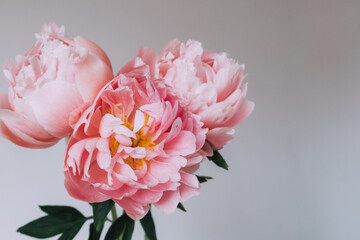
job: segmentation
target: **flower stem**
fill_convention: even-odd
[[[116,206],[114,205],[111,210],[112,220],[112,222],[116,222],[114,221],[118,218],[117,215]]]
[[[145,234],[145,240],[149,240],[148,236]]]

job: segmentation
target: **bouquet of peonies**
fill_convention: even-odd
[[[86,221],[91,219],[89,239],[99,239],[106,221],[110,221],[111,225],[104,239],[131,239],[135,220],[140,220],[146,239],[156,240],[155,227],[150,210],[152,205],[163,213],[170,214],[178,208],[185,211],[182,202],[200,193],[200,183],[205,182],[212,177],[194,175],[206,157],[225,170],[228,166],[218,151],[233,138],[234,131],[233,127],[247,118],[254,108],[254,104],[246,99],[247,85],[243,84],[244,74],[244,65],[240,65],[224,53],[219,54],[204,50],[199,42],[190,40],[185,44],[176,39],[168,43],[159,54],[146,47],[140,48],[137,55],[122,67],[114,77],[110,60],[102,49],[94,43],[82,37],[71,38],[64,35],[64,28],[52,23],[44,26],[41,33],[36,35],[37,41],[24,55],[20,55],[4,66],[4,75],[9,84],[9,93],[0,93],[0,130],[3,136],[18,145],[29,148],[47,148],[64,138],[68,141],[64,161],[65,186],[69,194],[74,198],[90,203],[93,210],[93,216],[87,217],[74,208],[67,206],[39,206],[46,216],[35,220],[18,229],[21,233],[37,238],[46,238],[61,234],[60,240],[73,239]],[[118,219],[115,204],[119,205],[124,211]]]

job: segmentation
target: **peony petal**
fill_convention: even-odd
[[[181,186],[179,187],[181,199],[181,202],[185,201],[194,196],[196,196],[200,194],[200,184],[196,176],[192,174],[187,173],[183,171],[180,171],[181,177]]]
[[[126,87],[121,87],[119,88],[114,90],[110,90],[106,89],[101,95],[101,100],[103,100],[103,104],[104,108],[103,111],[113,114],[114,116],[122,119],[125,121],[130,115],[133,110],[134,106],[133,92],[130,88]],[[108,106],[104,105],[107,104]]]
[[[107,190],[103,188],[99,187],[96,188],[97,191],[110,197],[115,200],[120,200],[124,198],[124,197],[128,197],[131,196],[137,192],[137,189],[126,185],[124,183],[124,185],[114,190]]]
[[[187,173],[183,171],[180,171],[181,179],[181,181],[180,182],[187,185],[188,186],[194,188],[199,188],[200,186],[200,184],[196,176],[192,174]]]
[[[193,188],[186,185],[181,185],[179,188],[180,193],[181,197],[180,201],[183,202],[187,200],[192,197],[197,196],[200,194],[200,187],[198,188]]]
[[[38,138],[37,133],[40,133],[44,131],[41,127],[39,127],[38,123],[34,123],[29,121],[21,115],[12,111],[8,110],[0,110],[0,131],[3,136],[14,143],[20,146],[30,148],[46,148],[51,146],[55,144],[59,141],[59,138],[49,136],[48,138]]]
[[[157,192],[146,189],[139,189],[135,194],[131,196],[131,199],[137,202],[146,204],[158,202],[161,198],[163,194],[162,192]]]
[[[110,137],[111,135],[115,133],[121,135],[119,134],[129,137],[136,138],[136,137],[135,133],[125,126],[122,124],[124,123],[121,119],[117,118],[110,114],[105,114],[102,118],[99,129],[99,134],[100,132],[101,137],[106,138]]]
[[[112,69],[97,57],[90,55],[83,61],[77,65],[75,72],[75,79],[78,90],[84,102],[93,101],[99,92],[109,81],[113,79]]]
[[[162,198],[156,203],[154,203],[154,205],[157,209],[166,214],[168,214],[172,213],[176,210],[177,206],[181,199],[179,191],[166,191],[165,193],[164,191]]]
[[[253,102],[245,100],[236,111],[236,112],[233,117],[228,120],[224,123],[223,122],[222,126],[227,127],[231,127],[235,126],[243,121],[251,114],[254,109],[255,105]]]
[[[118,180],[122,182],[127,183],[128,183],[130,179],[132,181],[136,181],[138,180],[136,175],[135,175],[134,171],[129,165],[125,164],[121,164],[117,163],[114,167],[113,172],[114,174],[118,174],[117,175]]]
[[[118,200],[114,199],[115,202],[126,211],[126,214],[134,220],[139,220],[145,216],[149,210],[149,204],[143,204],[135,201],[129,198],[125,198],[121,200]]]
[[[51,134],[55,136],[60,138],[64,137],[72,132],[69,122],[70,113],[78,107],[83,101],[80,99],[77,91],[72,84],[61,81],[54,81],[49,83],[48,83],[43,86],[27,100],[33,111],[38,122]]]
[[[145,122],[145,117],[144,113],[138,110],[137,110],[135,114],[134,127],[133,132],[137,132],[144,126]]]
[[[89,51],[101,59],[108,67],[111,72],[112,72],[112,66],[110,61],[106,53],[95,43],[81,36],[79,36],[74,38],[74,43],[75,47],[84,48],[88,49]]]
[[[8,109],[10,110],[11,108],[9,103],[8,94],[4,92],[0,92],[0,109]]]
[[[221,148],[226,144],[230,142],[233,138],[233,133],[234,135],[235,131],[233,128],[223,127],[219,127],[221,128],[216,128],[212,129],[207,133],[206,138],[212,145],[216,147],[217,150]]]
[[[182,44],[179,39],[174,39],[167,43],[162,50],[161,55],[160,53],[161,58],[168,58],[169,53],[171,53],[171,55],[175,57],[179,57],[180,53],[180,47]],[[171,57],[170,59],[172,59]]]
[[[68,192],[72,197],[77,199],[80,200],[92,203],[95,202],[102,202],[107,200],[111,198],[96,191],[92,185],[87,182],[81,181],[78,176],[74,176],[68,171],[64,171],[65,177],[65,186]]]
[[[142,61],[149,66],[150,71],[152,78],[156,79],[157,77],[158,79],[157,63],[158,57],[154,50],[148,47],[141,47],[138,52],[137,56],[142,59]]]
[[[177,155],[185,156],[194,153],[196,150],[196,139],[192,132],[186,131],[181,131],[175,138],[170,141],[165,143],[165,147],[164,148],[167,153]]]

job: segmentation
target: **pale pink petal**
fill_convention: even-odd
[[[142,179],[143,182],[150,187],[153,187],[160,183],[165,183],[171,180],[172,181],[179,181],[181,177],[179,173],[178,174],[178,169],[171,165],[166,163],[162,163],[154,161],[152,161],[148,166],[148,171],[147,173]]]
[[[38,123],[34,123],[30,122],[25,118],[21,115],[10,110],[0,110],[0,131],[3,136],[14,143],[20,146],[30,148],[46,148],[51,146],[57,143],[59,139],[55,137],[41,138],[36,137],[36,131],[41,132],[44,130],[38,126]]]
[[[31,99],[29,99],[29,103],[38,121],[48,132],[57,137],[61,138],[71,133],[72,129],[69,125],[69,119],[70,113],[74,110],[81,104],[81,100],[78,95],[77,91],[74,86],[68,83],[59,81],[53,81],[45,85],[40,89],[38,89],[36,94],[32,95]],[[48,99],[45,102],[44,99]],[[58,104],[59,101],[62,104]]]
[[[134,158],[141,159],[146,157],[146,152],[147,152],[146,148],[142,147],[124,147],[123,149],[130,157]]]
[[[162,192],[151,191],[149,190],[139,189],[135,194],[131,196],[131,199],[137,202],[144,203],[153,203],[158,202],[161,198],[163,194]]]
[[[116,117],[123,118],[125,121],[125,118],[129,117],[129,116],[133,110],[134,105],[133,92],[130,88],[126,87],[121,87],[114,90],[109,90],[107,89],[102,92],[101,96],[101,100],[103,100],[103,106],[105,111],[112,114]],[[108,106],[104,105],[107,104]]]
[[[150,49],[152,48],[145,47],[141,47],[138,52],[137,56],[142,59],[142,61],[149,66],[150,70],[150,73],[153,78],[158,78],[157,63],[158,57],[154,50]]]
[[[180,155],[185,156],[194,153],[196,149],[196,139],[192,132],[186,131],[181,131],[176,137],[169,142],[165,142],[165,148],[166,152],[176,155]]]
[[[113,133],[120,135],[128,136],[129,137],[136,138],[136,137],[135,133],[128,128],[123,125],[124,122],[121,119],[117,118],[110,114],[105,114],[101,121],[99,131],[101,136],[104,138],[110,137]]]
[[[152,191],[164,192],[165,191],[176,191],[180,185],[180,183],[179,182],[175,182],[169,181],[170,182],[162,183],[161,183],[155,186],[150,189]]]
[[[180,171],[181,179],[181,183],[185,184],[190,187],[195,188],[199,188],[200,186],[200,184],[196,176],[192,174],[187,173],[183,171]]]
[[[188,187],[190,186],[184,185],[182,184],[179,188],[180,193],[181,197],[180,201],[183,202],[187,200],[192,197],[196,196],[200,194],[200,187],[198,188]]]
[[[239,90],[234,91],[226,100],[212,105],[207,108],[202,112],[199,114],[203,123],[205,127],[209,128],[209,129],[221,126],[229,119],[235,114],[235,112],[237,105],[241,103],[242,92],[238,89]]]
[[[200,154],[196,153],[196,154],[189,156],[187,156],[187,162],[186,167],[188,167],[201,163],[203,160],[204,162],[204,156]]]
[[[98,151],[96,156],[97,162],[100,168],[104,170],[110,170],[110,168],[112,164],[112,158],[109,152],[104,152]]]
[[[135,57],[132,59],[123,66],[116,75],[116,77],[117,77],[123,74],[128,74],[128,73],[133,71],[138,68],[145,65],[144,61],[139,57]]]
[[[112,68],[111,63],[107,55],[98,45],[91,41],[81,36],[79,36],[74,38],[74,43],[75,47],[80,47],[88,49],[89,51],[101,59],[108,67],[111,72],[112,72]]]
[[[181,177],[181,186],[179,187],[181,199],[180,201],[182,202],[185,201],[194,196],[196,196],[200,194],[200,184],[196,176],[192,174],[187,173],[183,171],[180,171]]]
[[[198,41],[192,40],[188,40],[186,43],[185,48],[181,49],[181,57],[189,59],[194,59],[197,57],[201,57],[201,56],[203,53],[203,49],[201,43]]]
[[[85,149],[85,145],[86,145],[88,141],[86,140],[82,140],[75,143],[68,149],[66,158],[65,163],[66,169],[72,168],[71,169],[73,170],[73,174],[80,174],[80,172],[76,170],[80,169],[81,159],[83,158]]]
[[[127,183],[130,181],[136,181],[138,180],[136,175],[135,175],[134,171],[129,165],[125,164],[116,164],[113,170],[113,173],[116,174],[117,177],[119,181],[126,183]]]
[[[135,114],[134,127],[133,132],[137,132],[144,126],[145,122],[145,117],[144,113],[138,110],[137,110]]]
[[[223,124],[224,127],[231,127],[235,126],[243,121],[251,114],[254,109],[255,105],[253,102],[245,100],[241,105],[236,111],[235,115],[224,123]]]
[[[209,141],[213,146],[217,147],[217,149],[221,148],[223,146],[228,143],[233,139],[233,135],[235,132],[236,131],[232,128],[225,127],[221,127],[219,128],[215,128],[210,130],[207,134],[207,141]]]
[[[234,65],[226,66],[218,71],[215,78],[216,89],[218,94],[217,102],[223,101],[230,95],[231,95],[234,90],[239,88],[241,81],[242,83],[244,69],[244,65],[232,64]]]
[[[132,196],[134,194],[138,191],[137,188],[131,187],[125,184],[120,187],[115,189],[116,190],[110,190],[104,189],[100,187],[96,187],[96,189],[97,191],[110,197],[115,200],[120,200],[126,197]]]
[[[173,39],[173,40],[166,44],[162,50],[161,54],[161,58],[169,59],[168,58],[169,53],[172,53],[172,56],[177,57],[180,55],[180,47],[182,43],[177,39]]]
[[[90,55],[82,62],[77,66],[76,71],[74,76],[76,82],[77,88],[84,102],[92,101],[97,95],[100,89],[102,89],[113,77],[111,66],[110,67],[100,59],[94,56]]]

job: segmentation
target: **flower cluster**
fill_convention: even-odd
[[[185,44],[176,39],[167,44],[159,54],[149,48],[143,47],[134,58],[124,65],[114,77],[109,59],[102,49],[92,42],[82,37],[71,38],[64,36],[64,29],[50,22],[37,36],[37,42],[22,56],[17,56],[15,62],[11,61],[4,67],[4,74],[9,84],[9,94],[0,94],[0,132],[7,138],[18,145],[31,148],[40,148],[49,147],[65,137],[69,137],[64,162],[65,186],[71,197],[91,203],[101,202],[111,199],[124,209],[129,217],[135,220],[140,219],[146,215],[151,204],[164,213],[172,213],[180,203],[200,193],[200,185],[195,173],[206,156],[210,157],[232,139],[235,126],[247,118],[254,108],[254,104],[246,99],[247,86],[244,82],[244,66],[231,59],[224,52],[219,54],[204,50],[199,42],[190,40]]]

